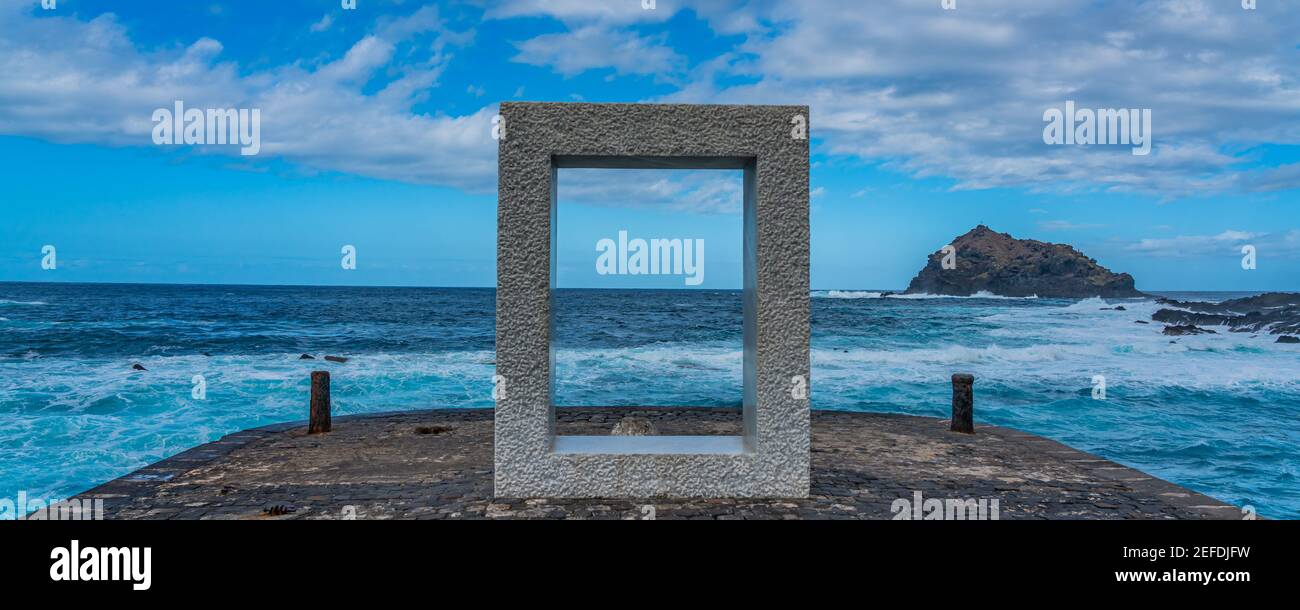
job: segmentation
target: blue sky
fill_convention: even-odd
[[[1070,243],[1149,290],[1298,290],[1300,281],[1300,2],[1261,2],[1254,12],[1228,1],[960,0],[954,12],[922,0],[779,2],[724,0],[672,2],[557,0],[428,3],[391,0],[358,0],[356,10],[343,10],[337,0],[61,1],[50,11],[35,0],[0,1],[0,280],[371,285],[492,286],[495,280],[495,149],[490,123],[501,100],[809,104],[812,142],[812,280],[814,289],[903,288],[930,253],[980,222],[1018,237]],[[559,277],[561,287],[682,287],[681,278],[596,275],[594,242],[626,229],[633,237],[706,239],[706,288],[735,288],[740,282],[739,182],[735,172],[565,172],[560,175]],[[1042,113],[1069,100],[1090,108],[1151,108],[1154,151],[1144,158],[1116,146],[1047,146],[1042,139]],[[152,112],[179,100],[198,108],[260,108],[262,151],[245,157],[233,146],[160,146],[152,143]],[[1249,243],[1258,249],[1258,269],[1242,270],[1240,249]],[[357,269],[339,267],[343,245],[357,247]],[[41,248],[57,247],[58,269],[41,269]]]

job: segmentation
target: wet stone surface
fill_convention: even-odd
[[[108,519],[891,519],[896,500],[963,500],[997,500],[999,519],[1241,519],[1240,509],[1140,472],[1037,436],[1003,428],[978,426],[975,436],[951,433],[945,420],[895,415],[813,411],[811,497],[804,499],[725,500],[559,500],[493,497],[493,423],[491,410],[435,410],[335,418],[331,433],[307,436],[304,422],[247,430],[190,450],[79,495],[103,498]],[[736,434],[740,412],[713,408],[560,408],[556,427],[561,434],[607,434],[626,415],[650,419],[660,434]]]

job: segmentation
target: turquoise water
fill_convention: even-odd
[[[33,284],[0,283],[0,497],[65,497],[231,431],[306,417],[309,370],[331,369],[335,412],[346,414],[435,407],[490,408],[495,296],[489,289],[356,288]],[[883,298],[869,291],[818,291],[813,294],[812,400],[816,409],[878,411],[947,416],[952,372],[976,374],[976,420],[1043,434],[1236,504],[1253,504],[1263,516],[1300,519],[1300,346],[1275,344],[1272,336],[1231,333],[1173,338],[1162,336],[1160,324],[1136,324],[1157,309],[1155,302],[984,298]],[[741,311],[738,291],[601,291],[563,290],[558,294],[556,396],[560,405],[671,405],[738,406],[741,394]],[[347,364],[298,360],[300,353],[347,355]],[[1106,399],[1093,399],[1094,376],[1105,376]],[[1179,293],[1176,298],[1224,299],[1242,295]],[[206,397],[194,399],[194,375],[204,376]],[[1102,310],[1119,303],[1128,311]]]

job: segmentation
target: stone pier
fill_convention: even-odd
[[[1240,509],[1138,471],[1038,436],[982,424],[975,435],[952,433],[946,420],[898,415],[814,411],[812,415],[811,494],[801,499],[538,499],[493,497],[493,411],[446,409],[334,418],[332,432],[308,436],[306,422],[270,426],[231,434],[95,488],[77,497],[103,497],[108,519],[772,519],[892,519],[902,500],[966,501],[997,500],[999,519],[1242,519]],[[743,422],[739,410],[688,408],[620,408],[558,408],[557,434],[607,435],[622,417],[631,415],[651,420],[659,434],[735,435]]]

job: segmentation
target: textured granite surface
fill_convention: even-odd
[[[503,136],[499,140],[499,178],[496,354],[497,374],[495,482],[497,495],[524,497],[804,497],[809,491],[809,322],[808,108],[804,106],[765,106],[502,103]],[[556,187],[558,169],[564,167],[672,168],[738,168],[744,170],[744,451],[693,451],[657,454],[629,453],[639,441],[611,442],[597,452],[556,451],[554,431],[552,324],[552,292],[555,286]]]

